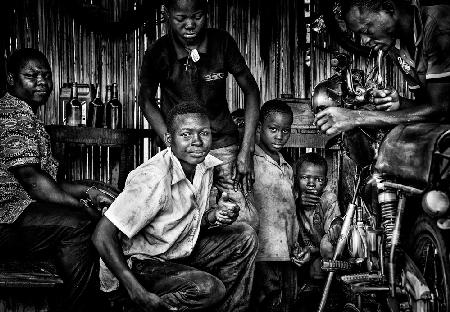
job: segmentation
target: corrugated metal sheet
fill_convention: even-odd
[[[108,36],[91,30],[69,14],[65,2],[56,0],[21,0],[8,4],[2,14],[6,15],[1,39],[2,55],[6,58],[15,48],[30,47],[38,48],[48,56],[54,74],[54,91],[47,105],[41,112],[42,119],[48,124],[56,124],[59,119],[58,101],[60,87],[67,82],[99,84],[104,98],[106,85],[117,81],[119,87],[119,98],[124,106],[124,125],[130,128],[148,128],[137,104],[139,67],[145,50],[152,41],[166,33],[167,29],[161,21],[161,7],[155,9],[150,13],[151,17],[145,25],[119,36]],[[339,49],[326,34],[311,33],[311,40],[307,43],[307,35],[305,9],[309,2],[294,0],[265,1],[261,0],[209,0],[209,26],[228,30],[235,39],[260,87],[262,102],[288,93],[299,98],[309,98],[313,85],[333,74],[330,66],[331,52]],[[144,0],[81,0],[75,3],[96,6],[103,9],[103,17],[110,21],[119,21],[124,14],[143,4]],[[227,92],[231,111],[244,106],[242,93],[233,78],[228,77]],[[406,85],[397,69],[388,66],[385,71],[388,84],[399,88],[400,93],[409,96]],[[355,57],[354,67],[366,70],[372,69],[374,61]],[[147,157],[157,150],[147,142],[144,147]],[[311,68],[306,66],[305,57],[308,49],[311,49]],[[299,151],[292,150],[291,155],[296,158]],[[313,4],[311,15],[315,15]],[[84,177],[92,177],[88,172]],[[90,151],[89,155],[98,155]]]

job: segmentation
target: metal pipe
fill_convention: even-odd
[[[406,200],[405,195],[400,191],[398,204],[397,215],[394,230],[392,235],[391,248],[389,263],[388,262],[389,270],[389,281],[391,296],[393,298],[395,298],[396,291],[395,286],[395,275],[396,271],[395,260],[396,251],[400,241],[401,224],[403,217]]]
[[[400,190],[407,193],[417,195],[421,195],[424,191],[420,189],[409,186],[404,185],[387,181],[386,181],[379,183],[378,186],[379,189],[384,188],[392,188],[398,190]]]
[[[350,230],[350,226],[356,209],[356,205],[357,195],[359,191],[361,181],[361,177],[364,171],[368,167],[364,167],[361,171],[358,176],[357,184],[353,196],[352,201],[349,205],[346,213],[339,238],[336,247],[333,257],[333,260],[336,260],[340,256],[346,245],[347,240]],[[318,312],[322,312],[324,311],[332,281],[334,276],[334,272],[329,272],[327,280],[321,300],[319,305]]]
[[[377,87],[379,88],[383,86],[384,84],[384,80],[382,76],[382,66],[383,50],[380,49],[378,52],[377,59],[377,64],[378,72],[376,78]]]

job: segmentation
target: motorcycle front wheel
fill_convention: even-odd
[[[410,243],[410,254],[413,260],[421,272],[427,283],[431,293],[430,312],[446,312],[450,311],[450,288],[450,272],[448,248],[447,242],[449,241],[448,234],[440,230],[436,225],[436,221],[425,215],[421,215],[416,221],[414,225]]]

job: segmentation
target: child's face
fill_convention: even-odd
[[[273,112],[268,114],[264,120],[260,128],[260,143],[259,145],[268,155],[275,154],[280,151],[287,142],[290,136],[292,121],[293,123],[292,117],[288,114],[277,112]]]
[[[232,117],[233,121],[237,126],[239,134],[241,141],[244,135],[245,127],[245,117]]]
[[[173,155],[178,158],[183,167],[187,166],[191,168],[195,167],[199,163],[203,162],[210,150],[212,139],[210,127],[210,123],[207,117],[197,114],[185,114],[183,115],[179,115],[175,118],[174,123],[176,125],[172,133],[166,135],[166,143],[171,147]]]
[[[174,33],[185,46],[191,46],[199,43],[200,39],[200,34],[206,25],[206,12],[204,12],[204,8],[200,1],[192,0],[178,0],[174,6],[169,11],[169,22]]]
[[[300,193],[312,193],[319,196],[321,195],[327,183],[325,168],[322,166],[313,164],[308,162],[304,162],[301,166],[297,177],[299,184],[300,189]]]

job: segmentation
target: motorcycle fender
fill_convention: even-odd
[[[402,271],[402,283],[407,292],[417,301],[420,300],[427,300],[431,298],[431,293],[429,288],[425,280],[420,271],[412,259],[405,253],[403,258],[404,262],[404,268]]]

